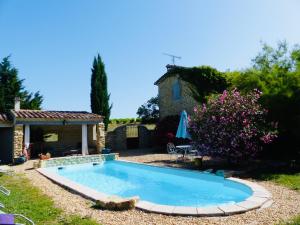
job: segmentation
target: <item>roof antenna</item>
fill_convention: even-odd
[[[171,56],[171,60],[173,64],[174,66],[175,64],[175,59],[181,59],[181,57],[180,56],[176,56],[171,54],[165,53],[162,54],[169,56],[170,58]]]

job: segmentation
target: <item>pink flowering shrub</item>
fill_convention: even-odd
[[[229,92],[224,91],[223,94],[210,98],[207,104],[194,108],[194,113],[189,119],[189,130],[193,140],[201,152],[206,155],[226,157],[227,159],[232,160],[248,159],[250,157],[254,157],[262,148],[263,144],[270,144],[276,137],[276,123],[268,124],[265,119],[267,113],[258,102],[261,94],[257,89],[245,95],[242,95],[235,89]]]

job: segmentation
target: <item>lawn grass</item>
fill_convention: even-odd
[[[282,185],[291,189],[300,191],[300,173],[290,174],[285,174],[281,173],[277,174],[276,173],[272,174],[268,173],[266,174],[262,174],[260,179],[272,181],[280,185]]]
[[[300,191],[300,172],[298,168],[298,170],[287,168],[289,167],[285,167],[275,168],[269,167],[264,169],[260,168],[259,168],[248,173],[248,177],[254,178],[255,179],[267,181],[271,181],[278,184],[289,188],[293,190],[297,190]]]
[[[300,173],[295,171],[283,170],[279,171],[256,171],[254,177],[255,178],[261,180],[271,181],[277,184],[290,188],[290,189],[300,191]],[[300,215],[298,215],[290,220],[290,221],[280,223],[277,225],[300,225]]]
[[[24,215],[30,218],[38,225],[79,225],[77,224],[86,225],[98,225],[100,224],[89,218],[82,218],[79,216],[68,216],[64,214],[62,209],[55,207],[53,201],[49,197],[44,195],[39,189],[30,184],[29,180],[22,175],[18,174],[14,174],[13,176],[4,175],[0,176],[0,184],[11,190],[10,196],[5,196],[2,194],[0,194],[0,202],[5,205],[4,211],[8,213],[19,213]]]
[[[296,173],[294,174],[263,174],[262,176],[265,180],[269,180],[274,182],[280,185],[282,185],[294,190],[300,191],[300,173]],[[283,223],[279,224],[282,225],[300,225],[300,215],[298,215],[290,221]]]
[[[300,215],[296,217],[289,221],[284,223],[280,223],[279,225],[300,225]]]

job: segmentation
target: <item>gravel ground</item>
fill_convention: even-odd
[[[52,198],[57,206],[63,209],[66,214],[77,214],[83,216],[91,217],[95,219],[99,222],[105,225],[152,225],[156,224],[167,225],[184,225],[189,224],[193,225],[200,224],[221,224],[232,225],[249,224],[253,225],[270,224],[274,224],[300,214],[300,193],[274,184],[270,182],[264,182],[258,181],[256,182],[268,189],[272,193],[274,202],[270,207],[263,209],[255,210],[242,214],[224,217],[189,217],[171,216],[149,213],[134,209],[129,211],[112,211],[95,209],[91,208],[92,202],[70,192],[55,184],[32,169],[33,161],[30,161],[20,166],[15,166],[14,168],[16,172],[24,172],[31,181],[33,185],[41,189],[44,193]],[[130,155],[125,153],[119,158],[126,160],[139,162],[143,162],[155,165],[182,166],[182,164],[170,163],[170,156],[166,154],[136,154],[133,151]]]

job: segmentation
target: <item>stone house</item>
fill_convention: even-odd
[[[53,111],[31,110],[26,110],[20,109],[20,103],[19,99],[16,99],[15,108],[6,113],[0,114],[0,157],[1,163],[11,163],[15,159],[22,154],[23,148],[30,148],[32,158],[35,157],[40,153],[50,152],[54,156],[63,156],[71,152],[84,155],[94,153],[100,153],[105,144],[105,134],[104,130],[103,117],[92,113],[76,111]]]
[[[178,66],[172,65],[167,65],[167,72],[157,80],[154,84],[158,86],[158,96],[160,115],[160,120],[167,116],[174,115],[180,115],[181,111],[186,110],[188,114],[192,113],[194,106],[196,106],[197,102],[192,96],[188,83],[180,79],[180,75],[171,71],[179,67]]]

